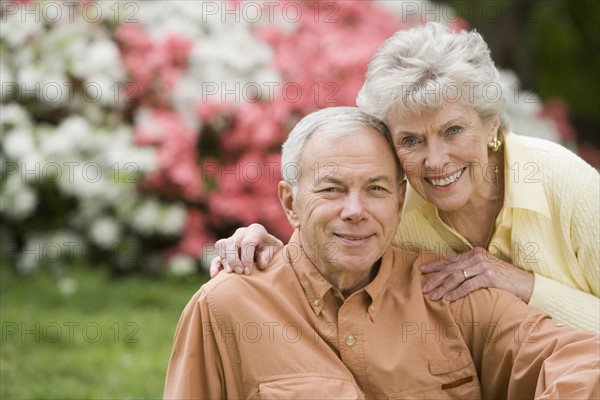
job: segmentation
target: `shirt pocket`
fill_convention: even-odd
[[[259,399],[363,399],[363,396],[358,394],[352,381],[347,378],[327,375],[307,374],[292,374],[261,379],[259,383]]]
[[[456,398],[467,399],[481,399],[481,393],[478,379],[475,367],[469,354],[461,353],[457,356],[452,358],[446,359],[433,360],[429,362],[429,371],[431,375],[431,381],[437,383],[392,394],[390,394],[389,399],[452,399]]]

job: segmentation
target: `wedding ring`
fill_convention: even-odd
[[[466,280],[468,280],[470,278],[468,274],[464,268],[462,271],[462,272],[465,279]]]

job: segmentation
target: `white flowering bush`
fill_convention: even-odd
[[[280,176],[279,146],[295,122],[313,109],[337,105],[353,105],[368,62],[379,45],[396,30],[427,22],[436,6],[428,2],[378,1],[303,2],[290,0],[263,2],[211,1],[28,1],[2,2],[0,41],[1,126],[0,171],[3,186],[0,198],[2,261],[27,274],[42,265],[60,269],[76,262],[104,265],[118,272],[161,272],[166,265],[175,274],[188,274],[207,264],[213,254],[212,243],[238,226],[258,221],[284,240],[292,232],[279,206],[275,188]],[[540,124],[539,109],[516,101],[508,110],[525,126],[542,126],[546,136],[557,135],[551,122]],[[458,29],[467,25],[444,10],[439,19]]]

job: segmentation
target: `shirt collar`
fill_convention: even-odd
[[[513,133],[509,133],[504,136],[504,155],[505,163],[504,167],[505,185],[504,208],[518,208],[530,210],[549,217],[550,213],[548,203],[541,180],[543,172],[535,161],[527,146],[523,144],[519,136]],[[405,201],[403,209],[403,215],[415,209],[420,208],[429,203],[414,190],[409,184],[407,190]]]
[[[372,321],[374,321],[376,316],[380,310],[384,295],[387,289],[393,271],[394,263],[393,250],[391,244],[381,257],[381,263],[376,276],[364,289],[371,298],[371,304],[368,305],[367,311]]]
[[[296,229],[288,244],[285,246],[283,254],[287,262],[289,262],[297,276],[302,287],[308,302],[317,316],[323,308],[326,295],[331,289],[332,293],[338,291],[320,273],[306,254],[300,243],[299,233]],[[390,246],[382,257],[380,266],[376,276],[370,283],[356,293],[363,291],[371,298],[365,305],[366,311],[373,321],[380,308],[383,295],[387,286],[387,282],[392,274],[393,262],[393,251],[390,244]]]
[[[545,171],[541,170],[540,166],[535,160],[534,156],[519,136],[513,133],[509,133],[504,137],[505,153],[505,164],[504,168],[505,178],[505,186],[504,207],[509,208],[518,208],[530,210],[550,218],[549,206],[542,183],[543,175]]]
[[[424,204],[428,202],[423,198],[411,187],[410,183],[408,183],[407,188],[403,209],[402,213],[405,214],[415,209],[420,208]]]
[[[317,315],[320,313],[323,307],[325,294],[330,290],[335,289],[320,273],[308,257],[301,245],[298,230],[295,230],[284,250],[284,258],[292,267],[301,285],[310,306]]]

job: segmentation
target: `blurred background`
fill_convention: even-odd
[[[205,271],[214,254],[214,240],[231,234],[237,227],[259,221],[284,241],[292,232],[279,206],[275,190],[280,174],[279,146],[297,120],[314,109],[338,105],[354,105],[368,62],[379,45],[394,32],[435,20],[456,29],[476,28],[488,42],[509,94],[508,112],[516,133],[550,139],[570,148],[595,167],[600,168],[600,3],[593,1],[319,1],[28,1],[0,2],[1,139],[0,144],[1,335],[0,398],[160,398],[173,335],[179,314],[195,290],[208,278]]]

